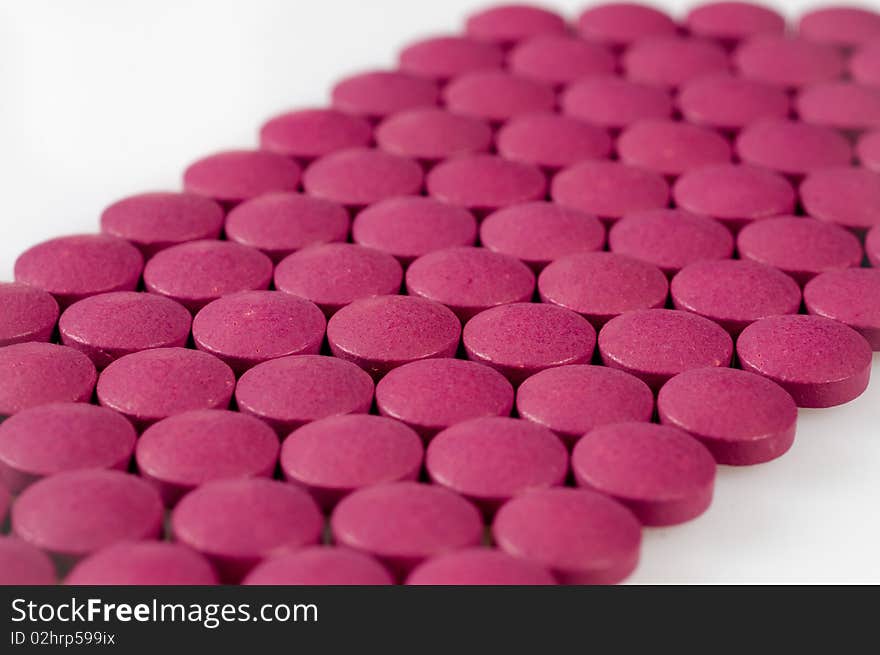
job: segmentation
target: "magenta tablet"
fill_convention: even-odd
[[[372,139],[372,128],[367,120],[333,109],[321,108],[319,109],[304,109],[288,112],[272,118],[262,125],[259,136],[261,149],[294,158],[303,163],[307,163],[317,158],[338,150],[368,146]]]
[[[49,557],[41,550],[23,541],[12,536],[0,536],[0,586],[27,585],[57,585],[57,578],[54,565]]]
[[[690,80],[705,74],[726,71],[731,67],[728,56],[723,48],[709,40],[678,36],[657,36],[634,43],[627,49],[622,58],[621,63],[627,77],[634,81],[669,88],[679,87]]]
[[[619,158],[622,162],[674,177],[693,169],[711,165],[727,163],[731,158],[731,149],[726,139],[712,129],[670,120],[648,119],[631,124],[621,133],[616,142],[616,148]]]
[[[850,269],[823,273],[814,278],[804,288],[804,302],[809,313],[827,317],[848,325],[863,335],[874,350],[880,350],[880,270],[865,268]]]
[[[142,541],[121,543],[109,546],[80,561],[65,578],[64,584],[77,586],[86,585],[214,585],[218,583],[217,576],[210,563],[198,553],[185,546],[163,542]]]
[[[453,77],[472,71],[503,68],[504,52],[498,45],[460,36],[437,36],[418,41],[409,45],[402,50],[398,57],[400,69],[409,73],[443,82]]]
[[[9,492],[5,486],[0,488],[0,522],[5,522],[8,511],[12,503],[12,497],[10,491]]]
[[[478,510],[468,501],[457,494],[442,487],[412,482],[398,482],[376,485],[359,490],[344,498],[335,508],[330,523],[334,539],[337,544],[372,555],[387,565],[395,576],[402,577],[425,559],[454,550],[479,545],[483,532],[483,524]]]
[[[478,71],[455,77],[443,90],[443,100],[447,108],[452,112],[472,116],[499,123],[521,114],[554,110],[556,102],[555,94],[551,85],[526,77],[502,71]]]
[[[562,365],[587,363],[591,360],[595,345],[595,331],[588,321],[573,311],[552,305],[533,303],[516,303],[485,310],[466,323],[463,333],[463,343],[469,359],[486,364],[498,370],[516,385],[532,374],[544,369]]]
[[[262,478],[241,479],[212,481],[199,487],[182,498],[171,514],[171,531],[175,540],[199,552],[213,564],[223,583],[237,583],[265,557],[318,543],[323,526],[323,518],[317,506],[308,494],[288,483]]]
[[[817,8],[802,15],[798,24],[798,31],[803,38],[820,43],[824,43],[844,48],[855,46],[873,39],[880,38],[880,13],[866,7],[849,6]]]
[[[735,146],[739,158],[745,163],[764,167],[792,177],[797,178],[819,168],[848,165],[852,158],[852,148],[844,136],[831,128],[783,119],[763,119],[744,128],[736,139]]]
[[[880,226],[876,226],[869,230],[866,236],[865,243],[865,248],[868,259],[870,262],[871,266],[880,268]]]
[[[194,313],[213,300],[223,296],[241,291],[267,289],[272,278],[273,265],[269,257],[254,248],[229,241],[195,241],[167,248],[150,259],[144,271],[144,282],[147,291],[176,300]]]
[[[604,364],[636,375],[655,390],[671,377],[685,370],[710,366],[730,366],[733,349],[733,342],[729,334],[713,321],[685,311],[665,309],[650,309],[628,312],[609,321],[601,330],[598,340],[599,351]]]
[[[263,420],[273,427],[283,438],[292,430],[310,421],[341,414],[368,412],[372,403],[374,385],[369,376],[353,364],[336,358],[317,355],[302,355],[269,360],[252,368],[241,376],[236,388],[236,399],[239,410]]]
[[[101,293],[120,290],[133,290],[137,287],[143,267],[143,259],[137,248],[121,238],[108,235],[76,235],[52,239],[36,245],[27,250],[16,259],[14,267],[15,280],[44,290],[52,294],[62,308],[80,299]]]
[[[148,483],[135,476],[117,471],[90,469],[60,473],[39,480],[22,492],[12,509],[12,530],[16,536],[65,562],[75,561],[114,543],[122,541],[159,538],[162,528],[162,504],[158,494]]]
[[[470,15],[465,23],[465,31],[469,37],[506,46],[529,37],[540,34],[561,34],[566,32],[567,27],[563,18],[554,12],[539,6],[523,4],[496,5],[495,6]]]
[[[395,584],[390,574],[375,558],[350,549],[326,546],[315,546],[271,557],[258,564],[241,583],[245,585],[365,585],[374,586]]]
[[[876,87],[880,86],[880,36],[875,40],[865,44],[857,49],[850,57],[848,61],[848,69],[851,77],[855,82],[872,87]]]
[[[844,69],[844,58],[838,50],[830,45],[812,42],[798,37],[768,34],[756,36],[743,42],[732,55],[733,62],[739,74],[748,79],[752,79],[785,88],[798,88],[812,84],[833,80],[842,76]]]
[[[508,65],[511,71],[517,74],[555,85],[564,85],[589,76],[615,73],[616,59],[606,47],[564,34],[547,34],[536,36],[522,42],[512,50],[508,57]]]
[[[800,185],[799,193],[802,206],[807,213],[816,218],[834,223],[858,232],[864,231],[880,223],[880,215],[877,210],[880,205],[880,172],[875,172],[856,167],[838,166],[812,170]]]
[[[55,402],[90,402],[97,375],[95,367],[86,356],[74,349],[64,346],[40,342],[26,342],[0,347],[0,416],[11,415],[28,408]]]
[[[334,243],[311,247],[294,253],[279,263],[275,270],[274,281],[276,289],[309,300],[317,305],[329,316],[356,299],[378,295],[398,293],[402,285],[403,272],[400,264],[389,254],[359,245],[343,243]]]
[[[593,76],[570,84],[561,95],[560,102],[563,113],[596,125],[612,129],[621,129],[632,123],[642,119],[655,118],[661,119],[670,117],[673,112],[673,104],[669,92],[662,88],[639,83],[615,76]]]
[[[353,75],[342,80],[333,87],[331,94],[333,107],[347,113],[375,120],[396,112],[417,107],[432,106],[437,104],[439,94],[437,85],[431,80],[401,71],[371,71]]]
[[[880,173],[880,130],[864,133],[859,139],[856,146],[857,157],[862,167],[872,171]]]
[[[375,130],[376,143],[381,149],[394,154],[412,158],[429,165],[451,157],[488,151],[492,143],[492,130],[488,123],[479,118],[454,114],[439,108],[421,108],[393,114],[380,123]]]
[[[358,213],[352,226],[352,237],[355,243],[393,255],[404,265],[421,256],[434,251],[457,246],[469,246],[475,243],[477,232],[477,223],[473,215],[466,209],[430,198],[414,196],[387,199],[371,206]]]
[[[605,228],[595,216],[550,202],[534,202],[515,205],[493,212],[480,225],[480,240],[484,248],[516,257],[537,271],[558,258],[571,254],[601,250],[605,242]]]
[[[503,375],[490,367],[474,362],[450,358],[434,358],[409,363],[393,370],[378,383],[376,390],[376,402],[379,413],[400,420],[414,429],[426,440],[441,430],[469,419],[490,416],[509,416],[513,406],[514,394],[512,386]]]
[[[59,307],[52,295],[43,290],[26,284],[13,282],[0,282],[0,347],[18,343],[34,341],[49,341],[52,336],[59,313]]]
[[[782,455],[791,447],[795,434],[797,407],[789,394],[773,381],[756,374],[731,368],[709,367],[688,370],[673,377],[660,390],[658,396],[658,412],[661,423],[687,431],[707,447],[718,463],[729,465],[750,465],[769,461]]]
[[[553,430],[569,447],[583,435],[600,426],[612,423],[635,421],[649,422],[652,416],[654,401],[650,388],[638,378],[622,371],[604,366],[582,365],[572,365],[545,369],[526,379],[517,390],[516,406],[519,417]]]
[[[582,38],[615,47],[623,47],[649,37],[675,34],[678,28],[669,16],[657,9],[638,3],[621,2],[617,3],[604,3],[583,11],[577,19],[577,30]]]
[[[420,438],[413,430],[402,423],[388,418],[363,414],[326,417],[307,424],[292,432],[283,443],[281,454],[281,469],[288,481],[309,491],[321,507],[329,510],[343,497],[358,489],[381,483],[416,479],[420,472],[424,453],[424,449]]]
[[[225,296],[206,305],[193,319],[193,339],[197,348],[215,355],[229,365],[235,372],[240,373],[263,361],[289,355],[316,354],[320,351],[327,322],[322,311],[310,301],[279,291],[250,291]]]
[[[108,409],[84,403],[53,403],[30,408],[11,416],[0,425],[0,480],[15,494],[40,478],[62,472],[81,469],[100,468],[127,470],[135,445],[136,431],[124,417]]]
[[[615,316],[631,310],[664,307],[667,298],[668,284],[666,277],[656,266],[621,254],[604,252],[594,252],[570,255],[554,261],[541,272],[538,284],[538,290],[542,301],[578,312],[598,328]]]
[[[171,415],[194,409],[222,409],[228,406],[235,383],[234,373],[226,364],[211,354],[186,348],[157,348],[126,355],[114,361],[101,373],[97,386],[97,397],[100,404],[120,412],[134,422],[136,426],[144,426]]]
[[[461,331],[460,322],[453,312],[440,303],[418,297],[386,295],[360,299],[353,302],[334,314],[328,323],[327,334],[330,349],[336,357],[353,362],[361,367],[377,379],[399,365],[413,361],[435,357],[452,357],[457,350]]]
[[[231,210],[226,218],[225,227],[226,236],[229,240],[261,250],[276,262],[293,252],[308,246],[330,242],[345,241],[349,232],[350,220],[348,213],[344,207],[334,202],[297,193],[273,193],[264,195],[245,202]]]
[[[407,585],[453,586],[472,585],[556,585],[555,578],[545,569],[539,565],[492,548],[470,548],[452,552],[429,559],[411,572],[406,581]]]
[[[850,131],[859,131],[872,128],[880,127],[880,89],[867,87],[851,82],[826,82],[801,89],[795,100],[795,108],[801,120],[808,123]]]
[[[606,130],[589,124],[578,119],[554,113],[534,113],[513,118],[502,127],[496,136],[496,146],[499,154],[506,158],[533,164],[551,172],[583,160],[602,159],[609,157],[612,145],[611,139]]]
[[[688,122],[720,130],[724,132],[736,132],[751,123],[763,118],[786,118],[790,111],[790,99],[784,90],[766,83],[747,79],[727,73],[716,73],[695,78],[682,86],[677,97],[677,104],[683,116]]]
[[[635,568],[638,562],[641,542],[641,526],[636,517],[624,506],[604,495],[584,489],[555,488],[528,492],[513,499],[500,508],[496,516],[492,528],[493,537],[499,548],[510,555],[530,561],[549,569],[561,584],[615,584],[626,578]]]
[[[752,324],[743,331],[737,341],[737,355],[743,369],[760,374],[774,381],[788,391],[799,407],[829,407],[845,403],[861,395],[868,383],[871,367],[871,347],[862,335],[842,323],[817,315],[795,315],[765,318]]]
[[[706,2],[690,10],[685,19],[685,25],[691,34],[698,36],[719,40],[723,45],[732,46],[749,37],[761,34],[781,34],[786,30],[785,18],[771,8],[749,2],[731,1],[721,1],[719,2]]]
[[[180,497],[198,486],[217,479],[259,476],[271,477],[274,473],[279,451],[278,438],[272,429],[262,421],[242,413],[225,410],[194,410],[165,418],[146,429],[138,440],[136,451],[136,461],[140,475],[156,487],[167,505],[173,505]]]
[[[192,317],[185,307],[171,299],[154,294],[120,291],[91,296],[76,302],[66,309],[59,320],[59,332],[63,343],[86,354],[100,371],[117,358],[142,350],[159,347],[184,347],[189,336]]]
[[[183,175],[183,187],[188,192],[208,197],[230,206],[265,193],[276,191],[295,191],[299,185],[301,174],[301,168],[296,162],[289,158],[274,152],[250,150],[235,150],[216,153],[203,158],[189,165]]]

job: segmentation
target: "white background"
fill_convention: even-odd
[[[333,81],[356,70],[392,66],[397,49],[420,35],[458,30],[465,14],[485,3],[469,0],[358,0],[267,1],[0,0],[0,279],[11,279],[14,256],[37,241],[62,234],[96,230],[100,209],[121,196],[149,189],[178,188],[180,173],[189,161],[217,149],[254,145],[257,127],[266,117],[287,108],[324,104]],[[823,410],[801,410],[795,447],[781,460],[752,468],[721,468],[713,505],[705,515],[682,527],[646,530],[642,561],[631,583],[880,583],[880,369],[875,355],[875,379],[867,393],[847,406]],[[556,0],[553,4],[572,17],[585,3]],[[666,2],[665,7],[679,15],[691,2]],[[813,2],[785,2],[789,16]]]

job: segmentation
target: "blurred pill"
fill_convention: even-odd
[[[94,365],[85,355],[70,347],[40,342],[26,342],[0,347],[0,416],[8,416],[29,408],[56,402],[90,402],[97,376]]]
[[[663,88],[634,82],[620,77],[610,76],[594,76],[579,80],[567,86],[559,99],[563,114],[609,129],[619,130],[639,120],[653,118],[662,119],[670,117],[673,112],[673,103],[669,92]]]
[[[880,350],[880,270],[867,268],[852,268],[850,269],[825,272],[812,279],[804,288],[804,300],[808,313],[833,319],[852,327],[864,337],[875,351]]]
[[[52,295],[41,289],[19,282],[0,282],[0,347],[23,342],[38,341],[45,342],[51,339],[59,313],[59,307]]]
[[[99,585],[103,586],[154,585],[217,585],[217,575],[209,562],[196,552],[182,545],[162,542],[129,542],[112,545],[100,550],[79,562],[65,578],[65,585]]]
[[[354,115],[373,120],[401,111],[418,107],[433,106],[437,104],[439,92],[437,86],[432,80],[400,71],[370,71],[349,76],[337,83],[331,91],[332,104],[334,108]]]
[[[557,583],[550,573],[542,567],[532,562],[509,555],[499,550],[487,548],[472,548],[459,550],[429,559],[414,569],[406,581],[406,585],[457,585],[553,585]]]
[[[245,585],[280,585],[284,586],[297,585],[389,585],[394,583],[390,574],[380,563],[370,556],[347,548],[323,546],[313,546],[268,558],[256,566],[241,583]]]
[[[265,193],[276,191],[293,191],[298,188],[301,176],[301,167],[294,161],[280,154],[267,151],[245,150],[234,150],[215,153],[189,164],[183,175],[183,187],[188,192],[213,199],[228,207]]]
[[[260,144],[262,149],[297,159],[301,163],[306,164],[317,158],[338,150],[368,146],[371,142],[372,132],[370,124],[361,118],[332,109],[305,109],[288,112],[274,117],[263,124],[260,130]]]

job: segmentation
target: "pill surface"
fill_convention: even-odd
[[[729,162],[731,158],[731,151],[727,141],[714,130],[671,120],[647,119],[633,124],[626,128],[617,139],[616,146],[619,158],[622,162],[655,171],[668,176],[677,176],[689,170],[715,164],[721,164]]]
[[[865,132],[859,139],[856,146],[858,160],[864,168],[874,172],[880,172],[880,131]]]
[[[582,37],[589,41],[594,41],[617,47],[627,46],[637,41],[650,37],[675,34],[677,28],[672,19],[660,10],[642,4],[621,2],[622,3],[607,3],[592,7],[581,13],[577,20],[577,30]]]
[[[848,63],[848,69],[851,77],[857,82],[867,86],[876,87],[880,86],[880,36],[877,40],[867,43],[857,49],[850,57]]]
[[[50,558],[42,551],[26,542],[11,536],[0,536],[0,586],[27,585],[53,585],[57,583],[57,578],[54,566]]]
[[[556,581],[546,569],[532,562],[511,556],[499,550],[488,548],[468,548],[433,557],[414,569],[406,581],[406,585],[481,585],[555,585]]]
[[[29,408],[55,402],[88,402],[91,398],[97,375],[94,365],[85,355],[69,347],[39,342],[27,342],[0,347],[0,416],[8,416]]]
[[[394,583],[388,571],[372,557],[348,548],[320,546],[304,548],[293,552],[271,557],[258,564],[241,583],[247,585],[390,585]]]
[[[502,122],[521,114],[548,111],[552,111],[555,105],[555,94],[551,85],[526,77],[502,71],[476,71],[456,77],[443,90],[443,100],[447,108],[452,112],[480,118],[493,122]]]
[[[419,107],[436,105],[438,100],[438,86],[431,80],[401,71],[371,71],[350,76],[337,83],[331,91],[332,104],[337,110],[375,120],[399,111]]]
[[[34,341],[50,341],[59,313],[58,304],[50,294],[40,289],[26,284],[14,282],[0,282],[0,347],[18,343]]]
[[[688,122],[713,128],[726,132],[734,132],[761,118],[786,118],[790,110],[790,100],[784,90],[768,84],[735,76],[728,73],[717,73],[698,77],[683,85],[677,98],[677,104],[683,116]]]
[[[867,232],[865,243],[865,248],[868,259],[873,267],[880,267],[880,227],[876,226]]]
[[[385,119],[376,129],[375,136],[378,146],[387,152],[418,160],[429,165],[450,157],[488,151],[492,142],[492,130],[488,123],[478,118],[454,114],[439,108],[420,108],[394,114]]]
[[[332,109],[305,109],[284,113],[269,120],[260,128],[260,144],[262,149],[295,158],[304,163],[338,150],[368,146],[372,137],[371,125],[364,119]]]
[[[685,19],[685,25],[692,34],[721,41],[724,45],[733,45],[749,37],[759,34],[782,34],[785,29],[785,18],[771,8],[748,2],[732,1],[722,1],[705,3],[690,10]]]
[[[442,82],[458,75],[477,70],[494,69],[501,69],[504,59],[504,52],[498,45],[460,36],[438,36],[418,41],[407,46],[400,53],[398,59],[401,71],[437,80]]]
[[[273,152],[250,150],[235,150],[212,154],[189,165],[183,175],[183,184],[185,191],[210,198],[229,206],[265,193],[276,191],[295,191],[299,185],[302,171],[300,166],[290,158]]]
[[[873,89],[849,82],[828,82],[811,86],[801,90],[795,100],[795,107],[800,119],[807,123],[826,126],[841,130],[858,131],[880,126],[880,89]]]
[[[656,118],[660,119],[670,117],[673,111],[673,104],[670,94],[663,88],[635,82],[617,76],[592,76],[570,84],[561,95],[560,102],[564,114],[574,117],[599,126],[617,130],[642,119]]]
[[[0,488],[0,521],[5,522],[8,511],[12,503],[12,498],[10,493],[5,486]]]
[[[830,128],[784,119],[763,119],[748,126],[740,132],[735,143],[736,152],[744,163],[761,166],[795,178],[802,176],[818,168],[847,165],[852,158],[852,149],[845,136]]]
[[[496,137],[498,153],[511,160],[520,161],[538,166],[548,171],[554,171],[584,160],[601,159],[609,157],[612,144],[610,138],[605,130],[574,118],[552,113],[534,113],[516,117],[508,121],[499,131]]]
[[[209,562],[196,552],[182,545],[162,542],[134,542],[111,545],[78,562],[65,579],[65,585],[214,585],[218,583],[217,576]]]
[[[627,77],[637,82],[672,88],[677,87],[700,75],[729,70],[729,61],[726,52],[718,45],[709,40],[668,35],[654,37],[636,42],[627,49],[622,58],[621,63]]]
[[[880,38],[880,14],[868,8],[852,6],[817,8],[802,15],[798,23],[798,31],[804,38],[820,43],[824,43],[840,47],[851,47],[873,39]]]
[[[852,269],[825,272],[812,279],[804,288],[804,300],[808,312],[836,320],[853,328],[864,337],[875,351],[880,349],[880,270],[864,268],[850,268]]]
[[[733,54],[733,62],[740,75],[746,78],[768,83],[784,88],[797,88],[811,84],[832,80],[841,76],[844,69],[844,58],[834,47],[791,36],[766,34],[754,36],[742,43]]]
[[[863,231],[880,223],[880,216],[876,210],[880,205],[880,173],[855,167],[841,166],[814,170],[804,179],[799,189],[800,199],[805,211],[813,217],[834,223],[856,231]]]
[[[567,84],[582,78],[594,75],[610,74],[614,72],[616,64],[615,58],[608,49],[603,46],[566,35],[549,34],[536,36],[522,42],[511,51],[508,57],[508,65],[512,72],[547,83],[557,85]]]
[[[468,36],[480,40],[506,45],[510,45],[525,38],[539,34],[560,34],[565,32],[567,28],[564,19],[554,12],[538,6],[523,4],[511,4],[492,7],[470,15],[465,23],[465,30]]]

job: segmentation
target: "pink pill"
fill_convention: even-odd
[[[856,146],[857,156],[862,167],[869,170],[880,173],[880,130],[864,133],[859,139]]]
[[[0,416],[11,415],[31,407],[57,402],[88,402],[91,398],[97,376],[94,365],[86,356],[74,349],[64,346],[40,342],[26,342],[0,347]]]
[[[744,128],[736,139],[735,147],[740,159],[745,163],[764,167],[794,178],[798,178],[818,168],[848,165],[852,158],[852,148],[844,136],[831,128],[783,119],[763,119]]]
[[[272,278],[272,261],[264,254],[253,248],[229,241],[195,241],[167,248],[150,259],[144,271],[144,282],[147,291],[176,300],[192,312],[196,312],[210,302],[225,295],[247,290],[267,289]]]
[[[505,158],[535,165],[552,172],[583,160],[600,159],[606,158],[610,155],[612,143],[607,131],[577,119],[553,113],[536,113],[516,117],[510,120],[501,128],[496,137],[497,151]]]
[[[728,132],[736,132],[751,123],[763,118],[786,118],[790,110],[790,99],[783,89],[764,83],[746,79],[726,73],[718,73],[698,77],[683,85],[677,99],[677,103],[685,119],[692,123]]]
[[[198,553],[183,545],[161,542],[128,542],[109,546],[80,561],[65,578],[65,585],[163,585],[214,585],[218,583],[217,576],[210,563]]]
[[[880,86],[880,35],[878,38],[858,48],[850,57],[848,63],[848,69],[851,77],[855,82],[872,87],[876,87]]]
[[[801,120],[807,123],[835,128],[840,130],[857,131],[871,128],[880,127],[880,89],[871,88],[848,82],[826,82],[801,89],[795,100],[795,107]]]
[[[260,130],[260,144],[262,149],[286,156],[294,158],[305,164],[317,158],[338,150],[368,146],[372,138],[372,130],[370,124],[364,119],[335,110],[323,109],[304,109],[281,114],[264,123]]]
[[[293,252],[308,246],[330,242],[345,241],[348,234],[350,219],[347,211],[339,204],[330,201],[294,193],[271,193],[245,202],[231,210],[226,218],[225,233],[229,240],[261,250],[276,262]]]
[[[263,559],[278,553],[311,545],[319,541],[324,521],[317,506],[308,494],[289,484],[263,478],[247,478],[213,481],[199,487],[182,498],[171,514],[171,530],[175,540],[205,556],[215,567],[221,580],[226,583],[237,583]]]
[[[880,13],[867,8],[843,6],[819,8],[804,14],[798,24],[798,31],[803,38],[813,41],[845,48],[855,46],[880,36]]]
[[[442,487],[411,482],[399,482],[376,485],[359,490],[344,498],[335,508],[330,521],[335,543],[375,556],[398,577],[403,577],[418,564],[431,557],[455,550],[478,545],[482,539],[483,525],[479,512],[472,504],[457,494]]]
[[[877,210],[880,205],[880,173],[854,167],[838,166],[812,170],[800,185],[799,192],[802,206],[807,213],[816,218],[834,223],[858,232],[864,231],[880,223],[880,215]]]
[[[569,447],[582,436],[600,426],[612,423],[635,421],[647,422],[651,420],[654,402],[650,388],[638,378],[622,371],[602,366],[582,365],[573,365],[552,368],[539,372],[525,380],[517,390],[516,407],[520,417],[553,430]]]
[[[0,486],[0,522],[5,523],[8,511],[12,503],[12,498],[10,493],[5,486]]]
[[[337,83],[333,88],[331,94],[333,107],[347,113],[373,120],[401,111],[418,107],[433,106],[437,104],[439,93],[437,85],[431,80],[422,77],[399,71],[371,71],[350,76]]]
[[[601,330],[598,340],[599,351],[604,365],[626,371],[640,378],[655,390],[671,377],[685,370],[710,366],[726,366],[730,364],[733,351],[733,342],[729,334],[713,321],[685,311],[664,309],[651,309],[628,312],[612,319]]]
[[[520,4],[511,4],[492,7],[470,15],[466,21],[465,30],[468,36],[475,39],[507,46],[529,37],[541,34],[561,34],[566,32],[567,27],[563,18],[556,13],[539,6]]]
[[[551,85],[533,79],[501,71],[478,71],[455,77],[445,88],[443,92],[444,103],[450,111],[499,123],[521,114],[554,110],[556,102],[555,94]]]
[[[737,246],[740,257],[775,267],[790,275],[802,285],[814,276],[822,272],[859,266],[862,258],[862,250],[858,240],[852,233],[838,226],[806,217],[780,216],[746,226],[738,235]]]
[[[742,332],[737,342],[737,353],[742,368],[769,378],[784,388],[800,407],[829,407],[845,403],[859,396],[867,387],[871,366],[871,346],[859,333],[844,324],[821,316],[809,315],[788,315],[766,318],[752,324]]]
[[[516,385],[532,374],[547,368],[569,364],[587,363],[591,360],[595,346],[595,330],[585,319],[571,310],[547,304],[525,303],[515,303],[489,309],[477,315],[466,324],[463,333],[463,343],[469,359],[486,364],[498,370]]]
[[[136,426],[144,426],[171,415],[194,409],[222,409],[228,406],[236,380],[231,369],[219,359],[207,353],[183,348],[157,348],[126,355],[114,361],[101,373],[97,386],[97,396],[100,404],[120,412],[134,422]]]
[[[119,291],[88,297],[73,304],[64,311],[59,322],[59,332],[63,343],[86,354],[100,371],[120,356],[156,347],[185,347],[189,335],[192,317],[185,307],[170,299],[158,295],[128,291]]]
[[[730,46],[754,35],[770,33],[779,35],[785,31],[785,19],[777,12],[770,8],[748,2],[730,1],[708,2],[697,7],[688,12],[685,21],[686,26],[692,34],[721,41],[725,45]]]
[[[215,355],[239,373],[261,362],[288,355],[317,354],[320,350],[327,321],[322,311],[311,302],[279,291],[251,291],[229,295],[209,303],[193,318],[193,338],[197,348]]]
[[[670,95],[665,89],[638,83],[617,76],[594,76],[575,82],[568,86],[561,96],[560,103],[564,114],[610,129],[620,129],[641,119],[656,118],[660,119],[670,117],[673,112],[673,103]]]
[[[636,3],[622,2],[602,4],[588,9],[581,13],[577,21],[577,30],[581,37],[589,41],[594,41],[616,47],[626,46],[649,37],[675,34],[677,29],[675,23],[664,13],[649,6]]]
[[[146,258],[167,247],[189,241],[204,239],[218,239],[223,225],[223,209],[214,201],[194,194],[167,192],[152,192],[127,197],[107,207],[101,214],[101,229],[103,233],[126,239],[139,248]]]
[[[376,404],[380,414],[400,420],[414,429],[426,440],[431,438],[439,431],[469,419],[490,416],[509,416],[513,406],[514,394],[512,386],[505,377],[490,367],[474,362],[449,358],[435,358],[408,363],[393,370],[378,383],[376,390]]]
[[[635,43],[627,49],[622,58],[622,65],[627,77],[634,81],[669,88],[679,87],[691,80],[705,74],[726,71],[731,67],[727,53],[718,45],[708,40],[675,36],[658,36]]]
[[[265,193],[276,191],[293,191],[298,188],[301,175],[301,167],[295,162],[287,157],[273,152],[249,150],[235,150],[216,153],[203,158],[189,165],[183,175],[183,187],[188,192],[208,197],[229,206]]]
[[[368,412],[372,403],[374,386],[372,380],[355,365],[339,359],[317,355],[302,355],[269,360],[254,367],[242,375],[236,387],[236,400],[240,411],[264,420],[282,436],[310,421],[341,414]]]
[[[162,504],[158,494],[148,483],[132,475],[116,471],[90,469],[60,473],[42,479],[29,486],[18,498],[12,510],[12,528],[17,537],[66,562],[75,561],[114,543],[122,541],[159,538],[162,528]]]
[[[347,548],[316,546],[272,557],[257,565],[241,583],[245,585],[366,585],[372,586],[389,585],[395,583],[388,571],[372,557]]]
[[[669,120],[648,119],[633,124],[626,128],[617,139],[616,146],[619,158],[624,163],[645,168],[669,176],[677,176],[693,169],[715,164],[728,163],[731,158],[731,148],[727,141],[714,130],[686,123]]]
[[[309,491],[321,507],[329,510],[341,499],[355,490],[381,483],[416,479],[420,472],[424,451],[420,438],[414,431],[402,423],[387,418],[362,414],[326,417],[305,425],[292,432],[284,442],[281,451],[281,468],[287,480]]]
[[[865,245],[866,253],[871,265],[872,266],[880,268],[880,226],[876,226],[869,230],[866,236]]]
[[[533,562],[550,570],[561,584],[615,584],[626,578],[635,568],[638,562],[641,542],[641,525],[629,509],[604,495],[584,489],[555,488],[528,492],[507,502],[497,513],[492,528],[494,539],[500,549],[513,556]]]
[[[357,244],[393,255],[403,264],[407,264],[416,258],[434,251],[457,246],[469,246],[475,243],[477,232],[476,220],[470,212],[465,209],[430,198],[411,196],[388,199],[375,204],[358,213],[352,227],[352,237]]]
[[[552,261],[569,254],[597,251],[603,248],[605,240],[605,230],[600,221],[590,214],[548,202],[534,202],[510,206],[492,213],[482,223],[480,229],[480,239],[483,246],[490,250],[518,258],[537,272]]]
[[[442,82],[464,73],[481,70],[502,68],[504,57],[503,49],[494,44],[458,36],[437,36],[412,43],[401,51],[398,58],[400,69],[408,73],[433,79]]]
[[[0,425],[0,480],[15,494],[42,477],[73,470],[94,468],[127,469],[135,446],[136,432],[126,419],[111,410],[82,403],[54,403],[27,409],[9,418]]]
[[[11,536],[0,536],[0,586],[27,585],[54,585],[58,582],[54,566],[50,558],[42,551],[21,540]]]
[[[167,505],[173,505],[186,493],[203,484],[218,479],[273,475],[278,457],[279,445],[277,435],[265,423],[245,414],[226,410],[193,410],[163,419],[145,430],[137,442],[136,459],[140,475],[155,486]]]
[[[844,69],[844,59],[840,52],[832,46],[790,36],[766,34],[756,36],[743,42],[733,54],[733,62],[740,75],[746,78],[763,82],[786,88],[797,88],[811,84],[833,80],[841,77]]]
[[[421,108],[398,113],[390,116],[377,126],[375,136],[378,146],[387,152],[419,160],[427,165],[432,165],[444,159],[456,156],[488,151],[492,143],[492,130],[488,123],[478,118],[454,114],[439,108]]]
[[[589,76],[615,73],[616,62],[614,55],[604,46],[588,42],[571,36],[559,34],[538,35],[520,43],[508,56],[508,66],[514,73],[553,85],[564,85]]]
[[[457,586],[466,585],[555,585],[556,581],[548,571],[535,563],[511,556],[501,551],[489,548],[471,548],[456,551],[432,558],[415,568],[406,581],[406,585],[453,585]]]
[[[87,296],[118,290],[133,290],[137,287],[143,267],[143,258],[136,248],[121,238],[108,235],[76,235],[52,239],[33,246],[18,257],[14,266],[15,280],[44,290],[52,294],[62,308]]]
[[[880,350],[880,270],[865,268],[854,268],[846,270],[825,272],[811,280],[804,289],[804,300],[808,312],[836,320],[853,328],[865,338],[874,350]]]
[[[0,282],[0,347],[18,343],[34,341],[49,341],[52,336],[59,313],[59,307],[52,295],[47,292],[23,283],[9,282]]]

